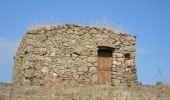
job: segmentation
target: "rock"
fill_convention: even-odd
[[[113,53],[113,57],[116,58],[120,58],[124,56],[124,54],[120,53]]]
[[[113,44],[116,46],[117,46],[121,44],[121,43],[122,42],[118,41]]]
[[[97,76],[99,75],[95,74],[93,75],[92,76],[92,80],[93,82],[97,82],[98,77]]]
[[[136,40],[135,37],[131,37],[129,36],[125,38],[128,40],[126,41],[135,41]]]
[[[52,58],[48,57],[45,57],[45,61],[49,63],[52,62]]]
[[[43,67],[41,70],[42,72],[46,74],[49,73],[49,69],[47,67]]]
[[[58,77],[58,74],[56,73],[51,74],[55,77]]]
[[[25,85],[32,83],[31,82],[29,79],[25,79],[24,77],[23,82]]]
[[[125,71],[125,69],[121,67],[116,67],[111,69],[115,72],[124,73]]]
[[[36,74],[36,70],[31,68],[30,68],[26,70],[24,74],[25,77],[30,78],[35,76]]]
[[[68,47],[69,46],[68,43],[63,43],[63,46]]]
[[[88,67],[84,66],[80,66],[79,68],[78,66],[78,71],[83,72],[87,72],[88,71]]]
[[[124,50],[131,52],[135,52],[136,50],[137,49],[133,46],[126,46],[125,45]]]
[[[113,81],[114,85],[116,86],[120,85],[120,80],[116,79],[114,80]]]
[[[76,53],[73,53],[72,56],[74,57],[76,57],[80,54]]]
[[[89,70],[89,72],[93,74],[96,73],[97,73],[97,68],[95,67],[90,67]]]
[[[79,78],[79,75],[77,74],[72,75],[77,79]]]
[[[128,80],[132,81],[137,79],[136,75],[135,74],[131,74],[130,76],[129,74]]]
[[[57,66],[57,68],[56,66],[57,70],[64,70],[66,68],[63,66]]]
[[[113,61],[113,65],[119,65],[117,66],[121,65],[121,62]]]
[[[68,30],[67,33],[70,34],[74,34],[74,31],[72,30]]]
[[[89,30],[91,31],[89,32],[93,34],[94,32],[94,34],[97,33],[96,29],[91,29],[93,30]]]
[[[113,68],[118,66],[116,66],[116,65],[112,65]]]
[[[117,60],[118,62],[122,62],[126,59],[122,58],[118,58]]]
[[[94,47],[90,45],[88,45],[84,46],[87,48],[91,48],[90,49]]]
[[[94,65],[91,63],[87,63],[88,68],[89,67],[92,67]]]
[[[135,65],[135,61],[133,60],[127,60],[125,61],[125,65],[126,67],[130,66],[134,66]]]
[[[55,83],[55,81],[52,75],[48,74],[44,77],[44,83],[46,86],[50,86]]]
[[[32,29],[28,31],[27,34],[30,34],[35,35],[39,33],[39,30],[35,29]]]
[[[87,60],[87,62],[92,63],[97,62],[97,58],[95,57],[88,57]]]
[[[54,30],[54,27],[53,27],[49,25],[47,25],[45,30],[47,31],[51,31]]]
[[[34,67],[34,63],[32,62],[27,61],[23,64],[22,68],[23,66],[23,69],[26,69]]]
[[[44,56],[36,55],[32,55],[34,56],[36,60],[42,60],[40,61],[45,60],[45,57]]]
[[[56,53],[54,52],[53,51],[50,55],[51,57],[55,57]]]
[[[25,46],[24,51],[25,54],[29,53],[33,51],[34,47],[30,45],[26,45],[28,46]]]
[[[31,61],[36,61],[37,60],[34,55],[34,54],[29,53],[27,54],[23,57],[23,55],[19,55],[21,59],[22,57],[24,61],[33,62]]]
[[[58,33],[62,33],[62,31],[61,30],[57,30]]]
[[[82,46],[78,46],[75,48],[75,52],[79,54],[82,52],[83,48]]]
[[[71,67],[70,72],[75,73],[78,71],[74,68],[72,68]]]
[[[54,73],[59,73],[60,72],[59,68],[58,70],[56,66],[53,70]]]
[[[34,50],[36,51],[32,51],[36,53],[34,54],[38,54],[42,56],[47,54],[48,50],[49,49],[43,48],[38,48],[36,49]]]

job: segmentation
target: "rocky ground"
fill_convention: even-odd
[[[1,84],[0,89],[0,100],[170,100],[170,85],[166,85],[150,86],[130,87],[116,87],[99,85],[93,86],[84,86],[64,87],[63,86],[57,87],[44,87],[34,86],[30,87],[14,86],[7,85]]]

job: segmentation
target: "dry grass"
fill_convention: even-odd
[[[13,87],[13,92],[11,96],[10,93],[11,89],[10,87],[6,87],[4,90],[4,92],[0,93],[0,100],[9,100],[9,95],[11,98],[11,100],[170,100],[170,85],[151,86],[143,87],[130,88],[126,87],[115,87],[98,85],[96,86],[89,86],[69,87],[40,87],[36,86],[30,87]]]

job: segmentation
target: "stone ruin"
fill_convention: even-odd
[[[135,61],[136,51],[136,40],[135,36],[112,29],[103,28],[99,27],[91,26],[85,26],[73,24],[66,24],[64,25],[53,25],[37,27],[29,30],[21,41],[16,54],[14,63],[13,82],[14,85],[33,86],[33,85],[44,86],[55,86],[59,84],[66,84],[70,85],[79,84],[85,85],[102,84],[111,85],[116,86],[121,84],[128,85],[136,83],[137,79],[136,72],[136,65]]]

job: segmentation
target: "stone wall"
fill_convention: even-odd
[[[136,43],[134,42],[136,41],[135,37],[128,34],[111,29],[93,27],[91,26],[84,26],[72,24],[68,24],[64,25],[57,25],[45,26],[34,28],[28,31],[19,45],[18,50],[15,57],[13,79],[13,83],[16,85],[44,85],[49,86],[47,85],[68,84],[96,84],[98,79],[97,62],[97,54],[99,46],[105,46],[114,48],[112,66],[112,85],[124,84],[128,84],[135,83],[137,79],[136,75],[135,52],[136,48],[135,47]]]

